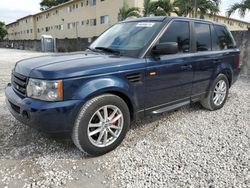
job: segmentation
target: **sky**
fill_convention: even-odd
[[[38,13],[40,10],[39,2],[40,4],[41,0],[0,0],[0,21],[4,21],[7,25],[8,24],[15,21],[20,18],[28,15]],[[221,12],[220,15],[225,16],[225,13],[229,6],[236,2],[240,2],[243,0],[221,0],[221,3],[220,8]],[[233,15],[232,14],[232,18],[239,19],[249,22],[250,22],[250,13],[249,11],[245,17],[246,18],[240,18],[238,14],[237,13]]]

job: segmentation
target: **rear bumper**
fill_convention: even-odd
[[[77,100],[72,100],[57,102],[50,102],[42,101],[24,97],[21,96],[14,91],[10,85],[5,88],[6,102],[7,106],[12,115],[19,121],[27,125],[43,131],[47,133],[70,133],[73,127],[77,114],[81,107],[83,101]]]
[[[239,68],[234,70],[231,84],[232,85],[236,82],[239,77],[241,69]]]

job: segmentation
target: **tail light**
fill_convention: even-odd
[[[240,54],[237,54],[236,59],[236,68],[240,68]]]

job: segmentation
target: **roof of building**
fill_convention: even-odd
[[[18,19],[17,21],[10,23],[5,26],[7,26],[11,25],[19,21],[28,17],[35,16],[49,12],[58,8],[61,7],[65,6],[72,3],[82,1],[80,0],[71,0],[67,2],[66,2],[50,8],[46,10],[39,12],[33,15],[29,15]],[[232,18],[223,16],[221,15],[214,15],[217,17],[230,20],[243,23],[248,24],[250,25],[250,22],[247,22],[245,21]],[[166,18],[163,16],[160,18],[159,16],[159,19],[163,18],[163,17]],[[140,18],[143,19],[145,18]],[[185,18],[187,18],[186,16]],[[158,19],[157,17],[156,19]]]

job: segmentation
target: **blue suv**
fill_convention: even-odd
[[[132,120],[152,114],[159,114],[195,102],[200,102],[206,109],[215,110],[222,108],[226,101],[230,87],[236,80],[239,74],[240,66],[240,53],[231,34],[224,25],[203,20],[177,17],[150,17],[123,21],[113,26],[106,31],[84,52],[54,55],[26,59],[16,63],[12,73],[12,78],[5,90],[7,106],[15,118],[21,122],[49,133],[66,133],[71,136],[74,143],[80,150],[94,156],[105,154],[118,146],[124,138]]]

